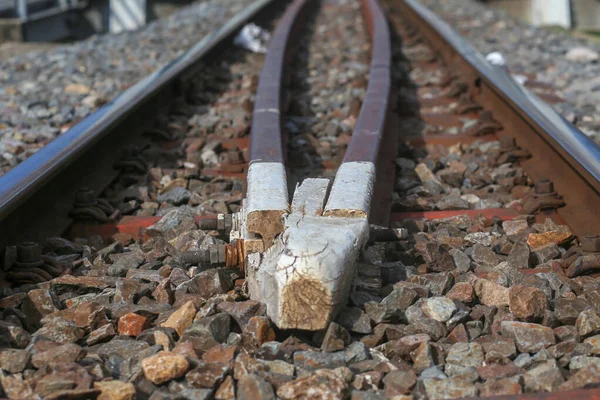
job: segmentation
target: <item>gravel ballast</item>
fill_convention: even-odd
[[[171,61],[251,3],[251,0],[209,0],[183,9],[167,18],[149,24],[140,30],[114,35],[95,36],[87,40],[46,51],[36,51],[17,56],[0,63],[0,159],[0,176],[30,156],[53,139],[131,86],[140,79]]]
[[[511,73],[531,77],[552,87],[542,89],[544,93],[559,97],[564,100],[553,105],[558,112],[589,136],[600,142],[600,129],[598,123],[600,119],[600,66],[598,62],[600,46],[589,41],[571,36],[563,32],[530,26],[513,18],[503,11],[493,9],[472,0],[421,0],[421,3],[428,7],[453,27],[480,52],[485,55],[494,52],[501,52]]]

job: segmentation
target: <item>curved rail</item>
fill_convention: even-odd
[[[497,119],[502,121],[506,134],[515,136],[520,147],[533,150],[533,157],[523,163],[529,175],[536,181],[546,178],[553,179],[558,193],[564,197],[566,206],[557,211],[570,224],[573,231],[579,236],[595,234],[600,223],[600,217],[598,199],[600,195],[600,147],[582,132],[559,115],[553,108],[522,86],[513,80],[504,68],[490,65],[480,54],[451,27],[431,11],[414,0],[403,0],[397,3],[405,10],[405,15],[418,24],[424,34],[431,37],[430,43],[435,46],[448,62],[455,63],[457,68],[469,68],[474,79],[470,83],[477,98],[477,102],[490,109],[494,109]],[[459,57],[451,56],[458,53]]]
[[[287,212],[289,207],[287,180],[284,162],[281,124],[282,112],[283,80],[286,66],[292,53],[290,44],[297,33],[299,25],[306,10],[306,5],[314,0],[295,0],[288,8],[277,26],[272,38],[259,79],[252,119],[249,168],[248,172],[247,207],[247,231],[259,234],[268,245],[276,234],[280,233],[283,228],[280,217]]]
[[[382,10],[375,0],[363,0],[363,9],[372,40],[372,57],[367,90],[352,137],[345,155],[343,162],[338,171],[325,210],[325,215],[338,216],[355,216],[368,217],[377,174],[376,170],[381,145],[384,140],[386,120],[391,89],[391,42],[388,24]]]
[[[356,265],[361,248],[368,241],[369,229],[368,217],[376,181],[382,143],[384,143],[386,121],[391,88],[391,41],[386,19],[376,0],[364,0],[362,10],[372,38],[372,56],[368,87],[349,146],[329,192],[329,179],[307,178],[297,187],[291,205],[288,198],[280,124],[281,112],[282,79],[291,38],[307,0],[297,0],[289,7],[275,32],[261,75],[253,117],[251,140],[251,163],[248,175],[248,190],[241,232],[247,257],[246,274],[250,296],[266,304],[268,315],[281,329],[323,330],[347,302],[356,271]]]

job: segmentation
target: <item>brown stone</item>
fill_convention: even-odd
[[[484,279],[476,279],[474,287],[477,295],[481,303],[487,306],[491,306],[500,307],[509,305],[509,289],[494,282]]]
[[[33,289],[28,292],[26,297],[23,299],[22,308],[23,312],[25,313],[32,324],[38,325],[41,319],[46,316],[60,310],[60,304],[58,299],[54,293],[46,289]]]
[[[209,298],[219,294],[224,294],[233,288],[233,282],[228,272],[223,269],[217,268],[201,272],[195,276],[191,281],[188,289],[189,293],[198,294],[206,298]]]
[[[5,393],[8,398],[17,400],[26,399],[32,399],[34,395],[33,389],[28,381],[24,381],[21,376],[16,375],[0,377],[0,382]]]
[[[392,342],[390,346],[394,353],[400,356],[409,356],[411,352],[418,348],[424,342],[429,342],[432,338],[427,334],[420,333],[422,334],[409,335]]]
[[[445,296],[450,299],[459,301],[468,304],[472,302],[474,297],[474,288],[470,283],[466,282],[457,282],[452,288]]]
[[[224,380],[220,385],[215,394],[215,400],[236,400],[235,391],[234,379],[230,376],[226,376]]]
[[[171,315],[166,321],[161,324],[162,327],[172,328],[181,336],[185,330],[191,325],[196,314],[196,309],[192,301],[188,301]]]
[[[563,383],[559,386],[558,390],[563,391],[570,390],[579,389],[583,388],[588,385],[596,385],[600,383],[600,365],[594,363],[590,363],[585,367],[581,369],[571,376],[567,381]]]
[[[174,300],[174,293],[171,287],[170,279],[167,278],[161,281],[157,286],[152,293],[152,295],[157,303],[162,304],[173,304]]]
[[[110,381],[103,381],[94,383],[94,388],[100,390],[100,395],[97,400],[134,400],[136,392],[133,384],[120,381],[116,380]]]
[[[352,383],[352,387],[357,390],[378,390],[379,386],[384,374],[378,371],[368,371],[370,372],[361,373],[354,376]]]
[[[417,381],[417,377],[415,373],[411,370],[406,371],[398,370],[394,370],[389,373],[383,378],[384,390],[385,396],[388,398],[399,395],[409,394],[414,386],[415,386]]]
[[[0,299],[0,309],[13,308],[17,308],[21,305],[24,298],[27,297],[27,294],[23,292],[20,292]]]
[[[159,385],[181,377],[185,375],[189,368],[189,363],[184,356],[171,352],[162,351],[152,356],[146,358],[141,361],[141,366],[145,377],[153,383]]]
[[[76,382],[71,379],[57,375],[51,374],[52,375],[47,375],[35,381],[35,392],[41,396],[47,398],[51,396],[66,391],[71,390],[76,387]]]
[[[515,342],[519,351],[532,353],[537,352],[556,343],[553,330],[552,329],[541,325],[529,323],[513,321],[503,321],[501,324],[501,328],[503,336],[511,337]]]
[[[264,306],[263,304],[253,300],[247,300],[239,302],[226,301],[222,302],[217,305],[218,310],[229,314],[236,322],[242,331],[253,316],[259,316],[264,314]]]
[[[228,365],[233,362],[237,354],[238,348],[235,346],[227,346],[219,344],[219,345],[214,346],[202,355],[202,360],[208,363],[218,363]]]
[[[526,391],[533,392],[549,392],[555,390],[564,382],[564,378],[559,368],[555,364],[554,359],[541,364],[527,371],[524,375],[524,382]]]
[[[229,365],[218,363],[208,363],[206,364],[200,365],[186,374],[186,380],[190,386],[197,388],[202,388],[215,389],[222,382],[229,370]]]
[[[581,312],[577,318],[576,322],[576,326],[579,335],[583,338],[592,335],[600,333],[600,318],[596,312],[596,311],[592,309],[588,309]]]
[[[347,383],[338,376],[334,371],[324,369],[315,371],[310,375],[297,378],[297,379],[284,384],[277,389],[277,396],[283,400],[308,399],[337,400],[346,398],[349,396]]]
[[[260,347],[263,343],[275,340],[276,336],[271,321],[268,317],[254,316],[248,322],[242,333],[244,345],[251,346]]]
[[[271,384],[261,377],[254,374],[249,374],[240,378],[237,385],[238,399],[258,400],[276,400],[275,393]]]
[[[116,334],[113,324],[109,323],[91,332],[86,340],[86,345],[90,346],[112,339]]]
[[[25,350],[13,349],[4,349],[0,354],[0,368],[13,374],[21,372],[26,368],[29,362],[31,357],[29,351]]]
[[[60,317],[54,317],[41,328],[35,332],[34,336],[39,337],[44,337],[59,343],[74,343],[79,341],[85,334],[84,330],[80,328],[71,320]]]
[[[522,388],[519,383],[514,381],[509,378],[505,378],[501,379],[491,379],[480,385],[480,396],[486,396],[517,395],[522,393]]]
[[[45,317],[43,321],[49,320],[55,317],[62,317],[73,321],[79,327],[83,329],[87,332],[94,330],[108,323],[109,321],[106,315],[106,308],[101,304],[93,302],[85,302],[70,308],[55,312]]]
[[[532,249],[536,249],[552,244],[556,244],[556,245],[564,243],[572,239],[573,235],[569,232],[551,231],[541,233],[530,233],[527,239],[527,243]]]
[[[512,359],[516,355],[517,351],[515,343],[512,338],[506,337],[498,336],[489,341],[482,342],[482,346],[483,346],[486,357],[486,361]]]
[[[76,362],[85,356],[86,352],[82,347],[73,343],[68,343],[50,349],[46,351],[37,353],[32,356],[31,361],[32,365],[37,368],[40,368],[46,364],[60,362]]]
[[[518,285],[514,285],[509,288],[509,311],[518,318],[525,321],[538,320],[542,319],[548,306],[547,298],[543,291],[534,287]]]
[[[419,373],[426,369],[435,365],[435,361],[433,359],[431,347],[428,341],[424,342],[421,342],[417,349],[410,353],[410,355],[413,361],[415,370]]]
[[[468,333],[464,325],[465,324],[459,324],[448,334],[448,338],[451,342],[455,343],[460,342],[465,342],[465,343],[469,341]]]
[[[323,351],[330,352],[343,350],[345,346],[349,344],[351,339],[350,335],[346,329],[340,325],[334,322],[331,322],[328,327],[322,342],[321,348]]]
[[[133,313],[128,313],[121,317],[118,321],[118,331],[120,335],[134,336],[138,336],[142,331],[149,328],[151,324],[149,319],[140,315]]]
[[[489,379],[493,379],[506,378],[526,372],[521,368],[517,367],[514,363],[502,364],[492,363],[476,367],[477,371],[480,377],[485,380]]]

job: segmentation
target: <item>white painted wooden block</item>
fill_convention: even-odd
[[[109,5],[110,9],[109,20],[109,29],[111,33],[118,33],[124,31],[139,29],[145,25],[147,21],[147,15],[146,10],[147,4],[146,0],[110,0]]]
[[[256,276],[257,284],[250,296],[265,303],[267,307],[267,313],[280,329],[322,330],[326,328],[329,322],[335,318],[342,307],[346,305],[356,274],[356,264],[361,250],[367,241],[369,233],[369,225],[366,218],[350,218],[310,216],[293,213],[286,218],[284,232],[264,255]]]
[[[310,215],[315,216],[322,215],[324,208],[330,181],[329,179],[324,179],[308,178],[297,185],[294,195],[291,207],[291,211],[306,215]]]
[[[247,192],[247,216],[246,227],[249,232],[260,234],[264,241],[266,248],[270,246],[274,237],[282,231],[283,225],[281,218],[289,209],[289,201],[287,187],[287,181],[285,169],[283,163],[273,162],[260,162],[256,163],[252,163],[249,168],[247,178],[248,187]]]
[[[338,216],[343,217],[359,217],[364,218],[368,217],[373,190],[375,183],[376,172],[375,165],[370,162],[345,162],[338,169],[325,210],[324,215]]]

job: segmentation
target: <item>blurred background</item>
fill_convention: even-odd
[[[93,34],[110,32],[117,33],[127,30],[134,30],[140,28],[148,22],[171,14],[180,8],[192,2],[192,0],[0,0],[0,42],[49,42],[75,40],[82,39]]]
[[[490,6],[504,10],[513,16],[526,22],[538,26],[554,26],[566,29],[573,29],[592,32],[600,31],[600,1],[596,0],[479,0]]]

